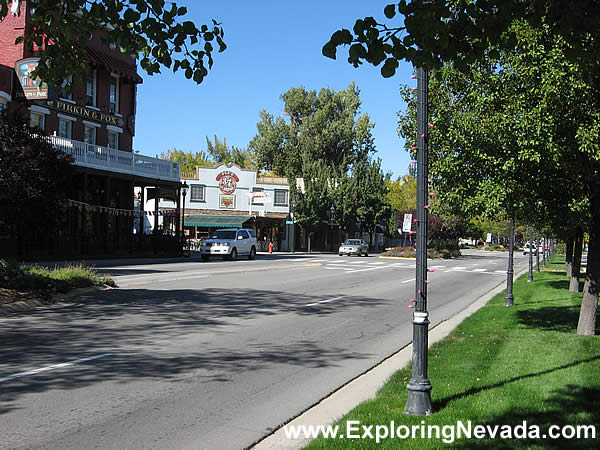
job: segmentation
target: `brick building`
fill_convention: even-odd
[[[85,52],[89,68],[85,82],[71,78],[72,90],[65,88],[66,81],[60,86],[47,86],[29,76],[44,49],[29,47],[23,43],[15,44],[17,37],[30,32],[32,28],[28,5],[30,0],[21,0],[0,24],[0,110],[10,117],[27,120],[31,126],[45,130],[54,147],[73,155],[78,175],[72,182],[67,220],[68,224],[61,236],[51,238],[36,236],[33,230],[27,235],[27,248],[11,248],[12,239],[5,234],[5,252],[34,257],[46,256],[94,256],[145,253],[176,253],[180,251],[179,227],[168,235],[158,236],[158,231],[150,238],[134,233],[136,222],[140,222],[149,214],[155,222],[161,213],[157,197],[153,211],[141,211],[134,206],[134,190],[150,186],[168,198],[177,198],[179,194],[179,167],[171,162],[136,154],[132,150],[135,131],[136,97],[137,84],[143,79],[136,73],[136,57],[121,53],[117,48],[103,44],[100,39],[102,29],[88,42]]]

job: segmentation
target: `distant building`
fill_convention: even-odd
[[[287,251],[291,249],[291,240],[293,232],[290,222],[290,205],[289,186],[286,178],[276,177],[259,177],[256,170],[244,169],[234,164],[228,165],[221,163],[213,167],[198,166],[193,173],[182,173],[181,183],[185,182],[189,188],[185,200],[185,209],[184,228],[187,239],[194,241],[208,236],[216,228],[245,227],[255,229],[260,251],[266,250],[269,242],[273,242],[276,250]],[[161,200],[160,209],[164,210],[175,209],[176,205],[175,198],[170,201]],[[170,218],[163,218],[163,227],[172,228]],[[147,197],[152,195],[147,188]]]

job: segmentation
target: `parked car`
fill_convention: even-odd
[[[360,256],[361,255],[368,256],[368,245],[364,240],[360,239],[348,239],[340,246],[338,252],[339,256],[343,256],[345,254],[349,256],[354,255]]]
[[[208,261],[211,256],[220,256],[230,260],[235,260],[239,256],[247,256],[249,260],[255,259],[257,246],[256,237],[254,231],[250,229],[218,229],[207,239],[203,240],[200,249],[201,256],[203,261]]]
[[[526,243],[523,248],[523,254],[526,255],[530,253],[530,247],[531,249],[531,251],[535,254],[537,251],[537,246],[535,243],[529,244],[531,243]],[[530,246],[531,244],[531,247]]]

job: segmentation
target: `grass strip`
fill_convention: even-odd
[[[32,266],[1,260],[0,261],[0,288],[14,289],[20,291],[39,291],[66,292],[72,289],[84,287],[106,285],[114,285],[114,281],[97,273],[94,268],[81,264],[62,267],[58,267],[50,268],[36,265]]]
[[[432,395],[434,414],[428,417],[407,416],[403,413],[407,396],[406,386],[411,376],[411,366],[396,372],[380,390],[375,398],[362,403],[335,424],[344,438],[313,440],[306,449],[429,448],[566,448],[598,448],[598,439],[551,439],[542,437],[552,425],[557,425],[570,434],[577,425],[594,425],[600,433],[600,336],[576,336],[576,329],[582,293],[568,293],[569,281],[564,270],[564,256],[557,255],[541,273],[534,273],[534,282],[527,282],[527,273],[514,282],[515,305],[510,308],[504,306],[505,292],[498,294],[484,307],[468,318],[445,339],[432,346],[429,352],[429,377],[433,386]],[[455,426],[459,420],[465,425],[499,426],[498,437],[506,425],[522,425],[527,422],[529,437],[517,440],[518,429],[513,430],[512,439],[460,437],[447,426]],[[362,435],[366,426],[374,426],[370,431],[374,437],[377,425],[388,425],[416,427],[416,437],[375,440],[367,435],[365,439],[349,439],[346,434],[348,421],[360,421],[352,435]],[[427,425],[436,425],[432,430],[432,438],[427,437]],[[539,427],[540,437],[536,439],[532,425]]]

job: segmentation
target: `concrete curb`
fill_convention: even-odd
[[[343,386],[287,423],[282,425],[271,434],[249,448],[258,450],[285,449],[289,450],[303,448],[311,440],[303,438],[291,440],[286,437],[283,429],[284,425],[294,426],[323,425],[331,424],[345,415],[362,402],[374,398],[376,393],[395,372],[403,368],[412,360],[412,344],[409,344],[364,373]],[[431,328],[429,332],[429,346],[445,338],[465,319],[484,306],[496,295],[504,290],[506,281],[503,282],[476,300],[464,309],[448,319]],[[514,275],[515,279],[527,272],[528,268]]]
[[[41,300],[34,300],[20,301],[3,305],[0,305],[0,315],[7,315],[12,313],[25,312],[44,306],[50,306],[54,304],[68,301],[75,297],[97,291],[103,289],[99,287],[93,286],[94,287],[77,288],[65,293],[58,293],[47,299]]]

